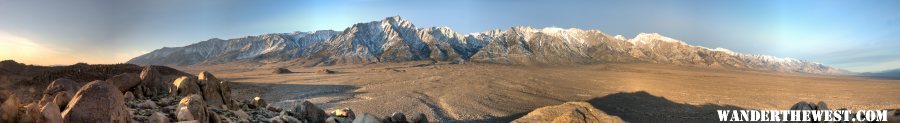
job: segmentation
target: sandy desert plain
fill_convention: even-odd
[[[350,108],[357,112],[368,112],[380,117],[396,112],[411,113],[422,112],[434,121],[447,122],[508,122],[524,115],[536,108],[564,103],[570,101],[586,101],[608,114],[618,116],[628,122],[649,122],[702,121],[717,122],[716,109],[788,109],[799,101],[815,102],[824,101],[831,108],[847,108],[853,110],[900,109],[900,80],[847,76],[801,74],[709,68],[642,63],[582,65],[562,66],[532,66],[474,63],[458,64],[422,62],[404,62],[400,63],[388,63],[315,67],[286,67],[295,73],[283,74],[272,74],[273,70],[291,63],[253,65],[236,63],[213,65],[200,65],[174,68],[190,73],[208,71],[223,79],[235,82],[233,93],[236,99],[247,99],[259,96],[274,105],[291,100],[308,100],[328,111],[335,109]],[[314,72],[321,69],[334,70],[335,74],[322,74]]]

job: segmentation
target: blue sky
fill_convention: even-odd
[[[655,32],[696,45],[727,48],[738,52],[804,59],[858,72],[878,71],[900,67],[900,1],[890,0],[719,0],[670,1],[666,0],[595,0],[573,1],[537,0],[498,0],[492,1],[458,0],[437,1],[427,0],[360,0],[340,1],[336,0],[286,1],[269,0],[259,1],[200,0],[194,1],[168,0],[139,1],[135,0],[0,0],[0,59],[13,59],[21,62],[44,65],[71,64],[78,62],[99,63],[119,63],[141,54],[163,47],[179,47],[212,38],[232,38],[270,33],[324,30],[341,30],[356,23],[379,20],[385,17],[398,15],[413,22],[417,27],[447,26],[461,33],[480,32],[493,29],[507,29],[513,26],[552,27],[595,29],[614,35],[623,35],[630,38],[641,32]]]

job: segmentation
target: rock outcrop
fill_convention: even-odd
[[[26,109],[25,110],[23,114],[22,112],[19,117],[19,122],[24,122],[28,123],[33,122],[41,122],[41,107],[43,106],[38,103],[30,103],[22,108]]]
[[[284,68],[279,68],[275,69],[272,73],[277,74],[281,74],[294,73],[288,69]]]
[[[353,109],[347,108],[342,108],[344,109],[339,109],[332,111],[331,116],[340,117],[347,117],[351,119],[355,118],[355,113],[351,110]]]
[[[124,100],[127,102],[135,100],[136,97],[135,96],[131,91],[126,92],[123,96]]]
[[[81,86],[76,82],[70,79],[62,78],[61,78],[54,80],[50,85],[49,84],[43,93],[47,96],[51,96],[58,93],[59,92],[63,92],[71,94],[69,95],[74,95],[78,91]]]
[[[72,100],[74,94],[64,93],[57,93],[53,99],[52,103],[54,103],[59,109],[63,109],[67,108],[68,103]]]
[[[162,77],[155,67],[149,66],[145,66],[141,72],[140,75],[141,82],[139,86],[141,86],[143,93],[135,93],[144,97],[154,97],[168,95],[166,94],[170,93],[171,82],[166,82]]]
[[[257,108],[263,108],[268,107],[268,105],[266,101],[260,97],[256,96],[258,97],[254,97],[250,102],[251,105]]]
[[[237,103],[236,100],[233,99],[232,95],[231,86],[231,82],[227,81],[219,81],[219,88],[220,94],[222,97],[223,102],[224,100],[225,106],[226,106],[230,109],[235,109],[239,108],[238,104],[235,103]]]
[[[177,121],[189,121],[196,120],[202,123],[210,122],[208,120],[207,104],[200,95],[191,95],[185,97],[181,99],[176,110],[176,115]]]
[[[563,123],[620,123],[624,122],[622,119],[616,116],[611,116],[605,113],[600,110],[595,108],[590,104],[586,102],[569,102],[559,105],[542,107],[537,109],[518,119],[511,122],[516,123],[546,122]]]
[[[382,123],[382,119],[381,119],[374,115],[367,113],[362,113],[362,114],[356,117],[352,122],[353,123]]]
[[[73,96],[78,90],[81,85],[74,81],[69,79],[64,78],[60,78],[55,80],[49,85],[44,90],[41,98],[36,105],[41,106],[45,104],[51,103],[55,105],[60,109],[64,109]],[[38,113],[33,113],[36,114]]]
[[[808,102],[802,101],[797,103],[790,108],[790,110],[818,110],[817,108],[818,106],[816,104]]]
[[[207,105],[210,105],[217,108],[227,104],[226,103],[222,94],[222,86],[220,86],[221,80],[218,79],[210,73],[206,71],[204,71],[200,73],[199,72],[198,77],[203,98],[206,102]],[[230,102],[230,100],[226,102]]]
[[[300,120],[305,122],[309,122],[318,123],[325,122],[328,116],[325,112],[325,111],[319,108],[312,103],[308,101],[295,101],[297,100],[293,101],[287,102],[287,105],[284,110],[290,113],[294,115],[293,116]]]
[[[41,118],[36,122],[45,123],[63,123],[62,115],[60,110],[57,105],[48,103],[41,107]]]
[[[202,94],[202,91],[198,84],[199,83],[198,79],[191,76],[182,76],[174,81],[173,84],[175,85],[175,89],[173,89],[173,95],[181,97],[188,96],[194,94]]]
[[[389,116],[388,116],[383,119],[385,123],[407,123],[406,116],[402,113],[398,112],[394,112],[396,113],[393,113]]]
[[[95,122],[118,123],[123,123],[128,122],[130,118],[130,114],[126,109],[123,96],[116,86],[102,80],[96,80],[85,85],[78,91],[62,113],[62,116],[65,122]]]

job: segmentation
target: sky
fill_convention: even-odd
[[[843,69],[859,72],[871,72],[900,68],[900,1],[894,0],[686,0],[682,1],[660,0],[597,0],[571,1],[549,0],[342,0],[250,0],[246,1],[228,0],[78,0],[0,0],[0,60],[10,59],[28,64],[45,65],[65,65],[83,62],[94,64],[121,63],[139,55],[164,47],[179,47],[213,38],[229,39],[260,34],[323,30],[342,30],[356,23],[380,20],[389,16],[399,16],[410,21],[418,27],[445,26],[464,34],[499,29],[506,30],[513,26],[550,27],[594,29],[613,35],[621,35],[630,38],[642,32],[654,32],[692,44],[712,48],[719,47],[742,53],[770,55],[808,60]]]

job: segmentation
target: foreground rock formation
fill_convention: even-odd
[[[252,99],[236,99],[231,96],[230,82],[218,79],[211,73],[205,71],[196,75],[180,74],[176,78],[171,74],[162,74],[156,67],[148,66],[140,69],[140,73],[111,73],[107,78],[99,78],[83,85],[78,79],[58,78],[51,82],[40,93],[40,98],[23,102],[15,92],[7,92],[12,94],[2,97],[3,102],[0,106],[0,118],[3,122],[38,123],[55,123],[70,122],[74,123],[91,122],[125,123],[130,122],[147,122],[158,123],[181,122],[217,123],[269,122],[305,123],[323,123],[327,122],[342,123],[354,122],[355,116],[351,109],[342,109],[330,114],[308,101],[296,101],[285,107],[272,107],[258,96]],[[383,120],[375,116],[373,122],[413,122],[402,118],[398,119],[395,117],[406,117],[401,113],[386,117],[391,117]],[[428,122],[423,114],[419,113],[415,122]],[[329,70],[322,70],[326,73],[333,73]]]
[[[563,104],[554,106],[550,106],[539,108],[518,119],[511,122],[516,123],[534,123],[539,122],[568,123],[623,123],[624,121],[620,118],[616,116],[612,116],[607,114],[600,110],[595,108],[590,104],[586,102],[568,102]]]
[[[79,87],[95,80],[105,80],[109,82],[113,82],[122,89],[129,88],[127,91],[132,91],[139,88],[135,88],[134,83],[135,75],[139,80],[141,72],[145,67],[132,64],[89,64],[81,63],[65,66],[42,66],[28,65],[10,60],[0,61],[0,95],[5,96],[12,94],[16,94],[22,103],[43,101],[48,102],[52,101],[60,90],[66,90],[69,96],[73,96]],[[160,81],[169,82],[180,76],[189,75],[189,74],[164,66],[148,66],[158,70]],[[59,79],[67,79],[59,81],[68,81],[63,85],[53,85],[63,87],[61,88],[45,91],[50,84]],[[137,93],[134,96],[144,96]],[[118,81],[120,80],[129,80],[127,81]]]

